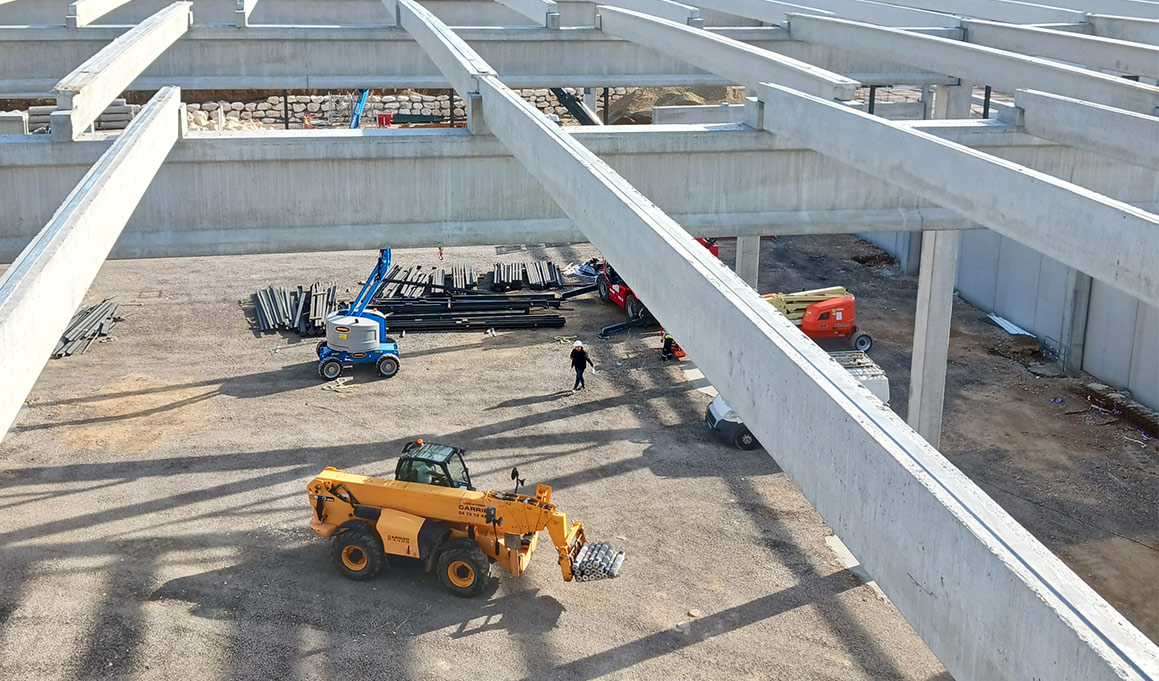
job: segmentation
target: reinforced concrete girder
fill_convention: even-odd
[[[194,27],[129,86],[134,90],[153,90],[173,83],[185,89],[260,89],[447,88],[447,81],[406,31],[393,27],[291,27],[256,25],[242,32],[232,26]],[[515,31],[499,28],[464,28],[456,31],[514,87],[694,86],[728,84],[724,80],[679,60],[607,35],[594,28],[566,28],[558,31],[529,27]],[[44,97],[59,79],[125,31],[127,27],[91,26],[81,31],[52,27],[0,28],[0,98],[23,96]],[[739,29],[705,29],[856,79],[864,85],[912,85],[956,83],[957,79],[900,63],[838,49],[789,40],[788,31],[777,26]],[[389,70],[374,67],[389,63]]]
[[[1050,6],[1046,3],[1037,4],[1012,0],[891,0],[891,4],[955,14],[959,16],[981,18],[1016,23],[1076,23],[1085,21],[1085,12],[1070,10],[1055,6]]]
[[[1159,671],[1155,646],[997,505],[748,286],[694,241],[685,231],[609,167],[491,76],[479,79],[488,126],[629,281],[751,429],[764,442],[784,470],[857,557],[957,680],[999,680],[1139,678]],[[790,443],[781,436],[792,430],[804,438]]]
[[[596,12],[598,18],[600,5],[637,12],[684,25],[702,27],[704,22],[697,7],[668,0],[613,0],[609,2],[598,2]]]
[[[1091,26],[1095,35],[1102,37],[1159,46],[1159,20],[1140,19],[1131,17],[1092,14],[1087,16],[1087,21]]]
[[[840,19],[803,15],[789,15],[789,31],[793,39],[839,47],[921,65],[927,68],[957,76],[969,82],[989,85],[1004,91],[1012,92],[1020,88],[1033,88],[1148,114],[1153,113],[1159,105],[1159,88],[1121,78],[1034,57],[944,38]]]
[[[1020,90],[1015,93],[1015,105],[1021,112],[1021,124],[1028,133],[1063,144],[1149,168],[1159,170],[1159,117],[1144,115],[1038,91]]]
[[[413,0],[397,0],[400,24],[415,40],[464,101],[468,101],[471,95],[478,92],[477,77],[485,74],[494,75],[494,71],[469,45],[432,14]]]
[[[137,76],[189,29],[191,22],[191,1],[175,2],[118,37],[59,82],[54,89],[58,110],[51,115],[51,129],[54,140],[71,141],[89,127],[111,101],[123,92]]]
[[[1106,69],[1134,75],[1159,76],[1159,47],[1145,44],[1042,28],[978,20],[963,20],[963,26],[966,30],[966,40],[970,43],[1018,53],[1061,60],[1095,69]]]
[[[113,10],[130,1],[128,0],[78,0],[68,6],[67,13],[65,17],[65,25],[69,28],[77,28],[86,26]]]
[[[802,0],[798,3],[782,2],[778,0],[696,0],[697,5],[704,8],[775,24],[782,24],[789,13],[801,13],[834,16],[888,26],[930,26],[958,28],[960,19],[949,14],[862,0]]]
[[[71,192],[48,223],[0,278],[0,360],[0,375],[5,376],[5,389],[0,392],[0,432],[6,432],[12,425],[43,366],[154,175],[177,140],[181,114],[179,89],[167,88],[158,92]]]
[[[888,121],[776,85],[761,84],[760,97],[765,104],[764,127],[769,131],[790,137],[827,156],[903,188],[1109,284],[1153,305],[1159,298],[1159,271],[1154,267],[1154,254],[1159,252],[1159,216],[1060,179],[942,139],[905,124]]]
[[[601,31],[677,58],[684,59],[731,82],[753,88],[761,81],[778,82],[823,98],[843,101],[853,99],[858,82],[803,62],[707,32],[636,12],[600,5]]]
[[[1159,19],[1159,4],[1151,0],[1046,0],[1041,4],[1048,4],[1056,7],[1067,8],[1083,12],[1142,18]]]
[[[499,3],[548,28],[560,28],[560,15],[558,5],[554,0],[495,0]]]

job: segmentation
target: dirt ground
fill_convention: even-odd
[[[678,367],[659,362],[655,335],[595,341],[599,327],[623,319],[623,312],[589,297],[576,300],[562,330],[405,336],[400,375],[387,381],[356,369],[354,389],[326,390],[316,374],[314,339],[254,333],[239,301],[261,286],[334,279],[353,285],[373,267],[373,252],[107,262],[88,300],[117,295],[128,318],[86,354],[49,362],[29,400],[29,407],[0,448],[0,548],[0,677],[7,679],[462,679],[722,679],[949,679],[942,666],[894,608],[840,566],[825,542],[827,526],[764,452],[738,452],[714,439],[701,421],[708,396],[692,388]],[[416,437],[464,446],[475,482],[506,490],[513,464],[530,483],[552,484],[554,501],[585,525],[590,539],[609,541],[630,556],[619,579],[565,584],[546,548],[521,579],[497,578],[483,598],[466,601],[447,594],[433,577],[404,564],[367,583],[344,581],[327,561],[324,541],[311,535],[305,485],[326,464],[365,474],[390,475],[403,443]],[[597,367],[587,390],[573,395],[567,357],[574,336],[589,340]],[[497,259],[526,259],[523,249],[447,249],[447,262],[469,262],[484,270]],[[589,246],[530,252],[562,262],[579,262],[595,254]],[[395,251],[396,261],[434,264],[435,250]]]
[[[1026,365],[1042,358],[1019,354],[1022,344],[985,320],[984,311],[956,298],[952,323],[941,452],[1155,642],[1159,640],[1159,442],[1146,440],[1134,426],[1092,408],[1082,397],[1071,392],[1093,378],[1039,378]],[[876,339],[870,354],[890,377],[891,407],[905,418],[907,408],[917,277],[900,275],[887,254],[854,236],[796,237],[763,240],[759,284],[762,293],[843,285],[856,294],[859,323]],[[734,262],[735,242],[721,241],[721,260]]]

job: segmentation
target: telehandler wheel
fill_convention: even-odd
[[[644,317],[646,313],[646,308],[633,294],[629,294],[625,301],[625,308],[627,315],[630,320],[635,320]]]
[[[854,349],[861,352],[868,352],[873,344],[873,340],[870,335],[864,332],[856,332],[851,339],[851,344]]]
[[[327,346],[327,341],[323,340],[317,343],[316,348],[316,353],[319,359],[321,358],[322,352]]]
[[[342,363],[335,359],[329,359],[319,364],[318,371],[320,377],[326,380],[333,380],[338,378],[342,371]]]
[[[597,292],[600,299],[604,302],[608,302],[610,298],[610,279],[604,274],[599,274],[596,281],[597,287]]]
[[[332,554],[339,572],[349,579],[361,581],[371,579],[382,569],[386,562],[383,546],[380,538],[365,522],[355,522],[348,529],[334,536],[331,545]]]
[[[380,376],[386,378],[390,378],[398,373],[400,365],[398,358],[392,355],[383,355],[378,361],[376,365],[377,371]]]
[[[479,595],[489,581],[490,565],[487,557],[471,539],[459,539],[448,542],[440,553],[437,565],[437,571],[441,584],[454,595],[466,598]]]

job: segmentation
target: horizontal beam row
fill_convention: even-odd
[[[1149,168],[1159,170],[1159,117],[1144,115],[1042,92],[1019,90],[1015,96],[1015,105],[1021,116],[1021,125],[1028,133],[1063,144]]]
[[[966,40],[970,43],[1023,54],[1060,60],[1094,69],[1106,69],[1134,75],[1159,76],[1159,46],[1131,42],[1065,31],[978,20],[963,20],[963,26],[966,30]]]
[[[57,101],[57,111],[51,115],[52,136],[56,140],[73,140],[94,122],[97,116],[117,97],[155,60],[185,33],[190,27],[192,2],[182,1],[173,3],[119,36],[57,83],[53,90]]]
[[[1151,115],[1159,105],[1159,88],[1052,61],[945,38],[839,19],[804,15],[791,15],[789,23],[790,35],[795,39],[908,62],[959,77],[969,84],[985,84],[1010,93],[1021,88],[1032,88]]]
[[[866,0],[800,0],[793,2],[774,0],[696,0],[696,4],[701,7],[774,24],[784,23],[787,15],[793,13],[803,13],[839,17],[887,26],[924,27],[958,27],[958,18],[950,14],[935,12]]]
[[[0,376],[4,377],[5,388],[0,393],[0,432],[6,432],[18,415],[22,405],[54,347],[152,179],[178,138],[180,126],[180,92],[173,87],[160,90],[69,194],[53,216],[0,278],[0,360]]]
[[[827,99],[851,100],[859,82],[794,59],[721,36],[636,12],[600,6],[601,31],[678,59],[684,59],[731,82],[754,88],[761,80],[778,82]]]

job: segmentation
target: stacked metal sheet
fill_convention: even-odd
[[[584,582],[617,577],[626,558],[624,551],[615,552],[607,542],[597,542],[583,545],[572,562],[573,575],[576,581]]]
[[[59,358],[78,353],[83,354],[99,337],[107,337],[114,325],[123,319],[119,316],[119,305],[112,299],[106,299],[96,305],[81,309],[74,315],[52,354],[52,358]]]

